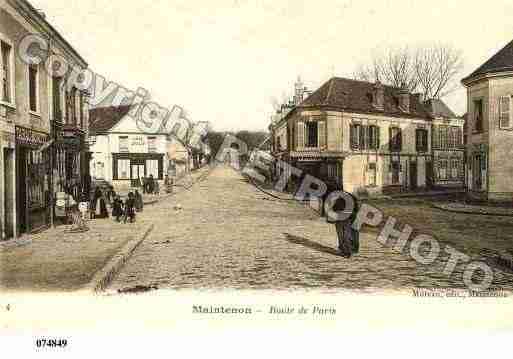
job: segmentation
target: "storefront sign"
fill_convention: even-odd
[[[29,146],[36,146],[38,147],[43,145],[50,140],[50,136],[48,134],[27,128],[16,126],[15,129],[15,133],[16,143]]]

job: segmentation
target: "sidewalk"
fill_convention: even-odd
[[[439,204],[433,204],[433,207],[446,211],[453,212],[468,214],[488,215],[499,216],[513,216],[513,207],[508,208],[502,207],[498,207],[482,205],[473,205],[461,203],[443,203]]]
[[[69,226],[59,226],[34,235],[22,237],[17,241],[18,245],[12,245],[6,244],[0,245],[0,289],[3,293],[11,291],[64,292],[74,291],[94,287],[96,283],[91,283],[101,278],[103,273],[114,262],[119,261],[119,255],[131,255],[130,247],[135,246],[141,241],[152,227],[155,218],[151,214],[153,208],[149,207],[137,216],[137,223],[129,224],[117,223],[112,218],[91,220],[87,224],[90,230],[83,233],[68,233]],[[187,188],[189,182],[201,181],[211,171],[208,166],[196,171],[182,180],[178,184]],[[174,194],[165,194],[158,196],[145,196],[145,204],[154,203],[169,197]],[[177,187],[175,193],[185,191],[185,188]]]

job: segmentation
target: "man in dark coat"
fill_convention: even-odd
[[[351,257],[352,254],[358,253],[359,249],[359,233],[352,225],[356,219],[359,208],[358,199],[350,193],[342,191],[332,191],[326,198],[324,209],[325,209],[327,221],[334,224],[337,232],[339,252],[343,256],[347,258]]]

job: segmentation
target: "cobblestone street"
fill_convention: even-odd
[[[216,167],[205,180],[196,184],[193,188],[155,206],[143,215],[151,217],[156,226],[154,231],[142,244],[111,284],[109,290],[128,290],[139,286],[157,288],[217,288],[260,289],[337,288],[360,289],[404,289],[414,287],[441,287],[464,288],[462,277],[463,266],[458,266],[450,278],[442,273],[446,261],[427,267],[421,266],[409,257],[382,246],[372,234],[362,234],[360,253],[349,260],[336,255],[336,238],[334,226],[328,224],[314,212],[300,203],[275,199],[247,183],[237,172],[227,167]],[[513,274],[496,270],[494,285],[509,289],[513,288]]]

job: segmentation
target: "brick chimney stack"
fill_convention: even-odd
[[[376,109],[383,110],[384,110],[384,87],[379,80],[375,82],[374,88],[374,92],[372,98],[373,105]]]
[[[399,105],[401,109],[402,110],[406,112],[410,112],[410,94],[408,90],[404,88],[403,88],[398,92]]]

